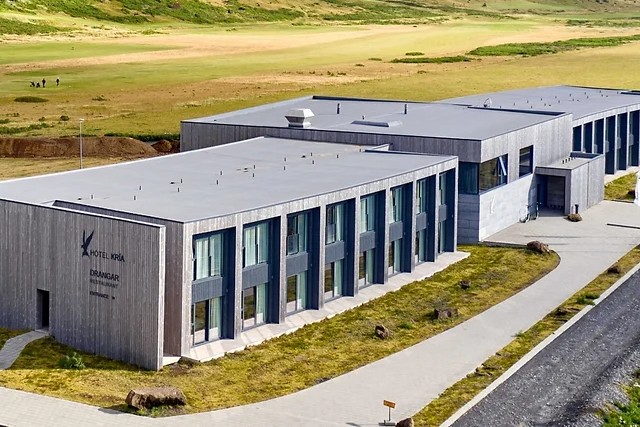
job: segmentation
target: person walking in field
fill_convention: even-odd
[[[42,86],[44,89],[46,82],[45,78],[44,77],[42,80]]]
[[[59,86],[60,80],[58,76],[56,79],[56,86]]]

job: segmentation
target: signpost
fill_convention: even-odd
[[[383,400],[383,405],[387,407],[388,407],[389,413],[389,419],[379,423],[379,425],[384,426],[396,426],[395,422],[391,421],[391,409],[395,409],[396,403],[391,401],[385,400]]]

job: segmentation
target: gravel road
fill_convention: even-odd
[[[543,350],[515,374],[491,393],[457,421],[453,426],[596,426],[602,424],[593,413],[607,402],[624,400],[619,384],[629,382],[634,372],[640,365],[640,273],[639,271],[568,330]]]

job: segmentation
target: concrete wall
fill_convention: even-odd
[[[57,208],[0,200],[0,325],[7,327],[33,329],[38,327],[38,290],[48,291],[50,301],[49,332],[60,342],[85,351],[102,355],[151,369],[158,369],[162,366],[163,344],[165,258],[165,228],[161,226]],[[110,273],[99,277],[96,272]],[[86,254],[81,247],[84,243],[87,249]]]

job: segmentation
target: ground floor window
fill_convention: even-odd
[[[360,253],[359,266],[359,283],[360,287],[369,285],[374,283],[374,271],[375,249],[371,249]]]
[[[442,253],[445,252],[446,244],[446,221],[441,221],[443,222],[439,222],[438,239],[438,253]]]
[[[267,282],[259,285],[243,289],[242,305],[243,329],[245,329],[262,324],[266,323],[267,293]]]
[[[401,263],[402,243],[402,239],[394,241],[389,244],[389,253],[388,266],[389,274],[395,274],[401,272]]]
[[[344,264],[344,259],[326,264],[325,267],[324,294],[324,300],[326,301],[343,295],[343,290],[344,276],[343,272]]]
[[[203,301],[197,302],[192,305],[191,316],[191,324],[193,344],[199,344],[208,341],[216,340],[222,337],[222,297],[218,297]]]
[[[303,310],[307,308],[307,271],[287,277],[287,303],[286,307],[287,313],[292,313]]]
[[[427,240],[426,242],[427,234],[427,229],[422,229],[424,230],[417,231],[416,234],[415,252],[417,263],[426,262],[427,244]]]

